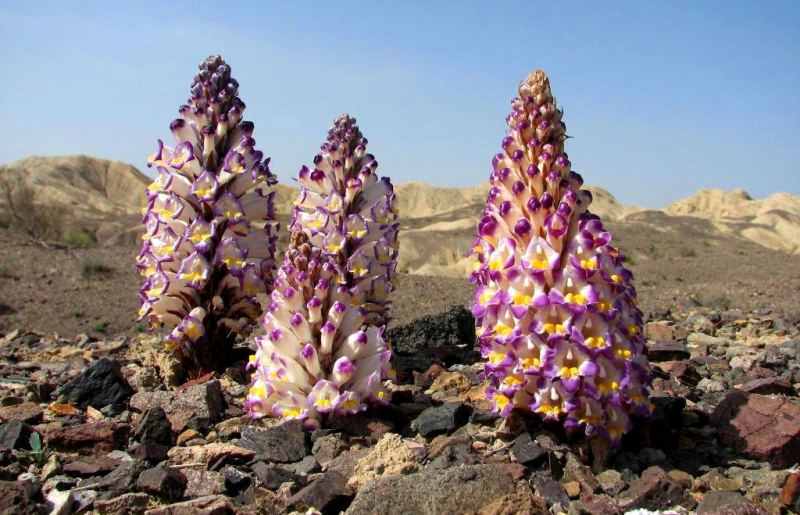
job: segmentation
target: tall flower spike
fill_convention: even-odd
[[[143,212],[145,232],[138,264],[144,283],[140,291],[141,303],[140,316],[149,320],[151,327],[167,326],[173,328],[167,339],[167,346],[178,354],[188,371],[212,370],[220,366],[231,349],[237,334],[247,334],[262,311],[255,295],[267,293],[272,283],[277,225],[274,211],[272,186],[277,182],[261,152],[255,149],[254,124],[241,120],[246,105],[238,98],[238,82],[230,76],[230,67],[218,56],[211,56],[202,63],[192,85],[189,102],[178,109],[180,117],[171,123],[170,128],[177,142],[175,147],[168,147],[159,140],[156,153],[148,159],[148,166],[156,169],[157,177],[147,190],[147,204]]]
[[[269,416],[304,420],[307,428],[319,427],[325,414],[346,415],[363,411],[369,402],[382,403],[388,399],[382,382],[394,376],[388,365],[391,357],[390,345],[383,338],[389,305],[387,295],[391,290],[396,267],[398,224],[394,206],[394,193],[389,179],[376,177],[377,162],[366,150],[367,139],[363,138],[354,119],[345,114],[337,118],[314,161],[314,169],[302,167],[298,180],[303,186],[295,205],[291,228],[291,242],[277,276],[264,322],[265,336],[256,339],[257,351],[251,358],[252,382],[245,408],[255,417]]]
[[[631,426],[629,414],[648,416],[651,410],[647,390],[650,380],[642,333],[642,314],[637,307],[632,274],[623,265],[624,257],[611,243],[611,237],[598,218],[587,210],[592,198],[579,175],[570,169],[570,162],[564,150],[565,126],[550,89],[549,79],[542,71],[534,71],[519,87],[519,96],[511,102],[513,111],[507,117],[509,130],[502,143],[502,151],[494,156],[488,198],[471,252],[478,259],[470,279],[476,286],[473,308],[482,355],[486,360],[485,375],[492,385],[487,394],[496,411],[505,417],[514,409],[534,411],[547,420],[560,421],[568,428],[582,427],[587,435],[602,435],[616,443]]]

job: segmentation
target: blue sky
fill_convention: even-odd
[[[345,111],[357,117],[383,172],[397,182],[416,180],[442,185],[465,186],[485,181],[504,132],[504,118],[518,82],[536,67],[548,72],[571,136],[567,149],[575,169],[591,184],[603,186],[624,202],[659,207],[704,187],[744,188],[758,198],[776,191],[800,191],[800,2],[677,2],[415,2],[187,2],[45,2],[4,0],[0,5],[0,164],[31,155],[86,154],[129,162],[142,168],[158,137],[169,139],[168,126],[186,97],[197,64],[210,53],[220,53],[231,64],[259,144],[282,181],[289,182],[303,163],[310,163],[334,117]]]

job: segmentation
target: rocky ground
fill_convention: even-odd
[[[660,314],[645,327],[653,369],[655,414],[651,421],[639,421],[620,449],[611,449],[601,440],[586,440],[524,415],[501,420],[487,410],[476,352],[471,349],[472,319],[461,307],[395,327],[389,334],[395,344],[398,379],[389,406],[345,419],[331,421],[327,428],[307,435],[298,424],[250,420],[240,409],[248,385],[241,361],[223,372],[178,386],[176,364],[162,355],[157,337],[145,335],[66,339],[21,331],[8,332],[0,341],[0,513],[263,513],[310,512],[359,514],[424,513],[559,513],[582,514],[643,513],[761,514],[797,511],[800,506],[800,473],[792,469],[800,459],[800,314],[697,308]]]

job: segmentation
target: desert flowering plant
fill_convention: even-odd
[[[278,272],[263,323],[266,335],[256,339],[257,350],[249,365],[254,374],[245,407],[255,417],[269,416],[303,420],[307,428],[318,428],[326,417],[359,413],[370,403],[388,402],[388,393],[383,383],[394,375],[389,366],[391,348],[383,337],[389,304],[387,300],[396,268],[398,224],[390,180],[376,176],[377,161],[366,150],[367,141],[362,135],[354,119],[345,114],[336,119],[311,168],[303,167],[298,175],[302,188],[294,208],[289,246]]]
[[[180,117],[171,123],[170,128],[177,142],[172,148],[159,141],[157,151],[148,159],[148,166],[155,167],[158,176],[148,188],[144,216],[145,234],[137,265],[145,282],[140,290],[141,308],[139,314],[154,327],[167,326],[173,329],[166,339],[168,347],[179,355],[188,371],[196,372],[216,369],[224,363],[237,335],[247,334],[262,311],[256,295],[266,293],[272,282],[277,225],[275,221],[272,186],[277,182],[261,152],[256,150],[252,123],[242,119],[245,105],[238,96],[238,82],[230,76],[230,67],[218,56],[211,56],[202,63],[192,85],[188,103],[179,108]]]
[[[593,197],[581,187],[584,180],[570,168],[570,162],[564,150],[565,126],[544,72],[534,71],[519,87],[519,96],[512,101],[512,112],[507,116],[508,132],[502,143],[502,151],[494,156],[487,201],[471,253],[478,259],[470,280],[476,285],[473,307],[481,351],[486,361],[484,373],[491,385],[486,394],[496,410],[505,417],[514,409],[534,412],[551,421],[562,421],[566,429],[582,428],[588,436],[603,435],[616,444],[631,425],[629,414],[648,416],[651,410],[647,387],[650,381],[642,333],[642,313],[637,307],[631,272],[623,266],[624,257],[611,243],[611,238],[598,217],[586,211]]]

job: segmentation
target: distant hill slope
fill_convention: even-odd
[[[787,193],[776,193],[764,199],[755,200],[742,190],[726,191],[719,189],[700,190],[693,196],[673,203],[661,211],[620,204],[612,194],[602,188],[586,186],[593,194],[591,210],[611,225],[616,238],[629,248],[647,248],[650,243],[640,240],[648,233],[675,234],[678,242],[681,233],[702,226],[715,232],[708,237],[720,238],[735,246],[744,239],[765,247],[800,255],[800,196]],[[71,219],[94,231],[99,242],[110,243],[134,240],[139,229],[139,211],[145,197],[145,187],[151,180],[131,165],[84,156],[64,157],[31,157],[0,167],[0,174],[13,174],[34,189],[38,201],[68,206]],[[395,184],[398,205],[401,215],[401,249],[399,270],[415,274],[455,276],[463,277],[471,265],[464,256],[473,238],[476,221],[482,210],[488,188],[486,184],[466,188],[440,187],[417,182]],[[285,226],[297,195],[297,183],[291,182],[277,186],[276,209]],[[628,234],[636,234],[635,241],[626,241]]]

